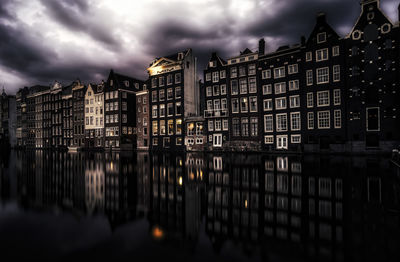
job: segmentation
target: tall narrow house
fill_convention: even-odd
[[[204,71],[205,87],[203,90],[205,99],[205,109],[203,113],[208,136],[206,145],[211,149],[223,148],[229,141],[230,136],[229,133],[229,114],[228,103],[230,96],[228,92],[228,82],[229,76],[227,76],[227,63],[219,56],[214,52],[211,56],[206,68]]]
[[[85,148],[90,149],[98,149],[103,148],[104,144],[104,83],[98,84],[89,84],[85,94]]]
[[[347,130],[348,132],[349,146],[352,151],[379,150],[391,150],[400,139],[399,110],[400,112],[399,83],[399,25],[390,21],[380,8],[380,0],[361,0],[361,13],[353,28],[346,38],[346,47],[347,65],[346,77],[348,78],[347,87],[348,92],[346,97],[348,110],[346,118],[348,122]]]
[[[78,78],[74,83],[72,90],[73,108],[73,139],[72,144],[69,149],[73,151],[79,150],[84,147],[84,136],[85,138],[84,131],[84,100],[86,89],[87,87],[82,84]]]
[[[147,70],[149,74],[151,86],[149,87],[150,105],[151,130],[150,137],[151,141],[150,148],[159,150],[166,149],[184,150],[185,124],[185,118],[199,114],[199,87],[196,78],[196,60],[191,49],[189,49],[178,53],[164,57],[156,58]]]
[[[322,150],[339,151],[344,151],[346,137],[345,120],[345,104],[344,100],[345,88],[345,66],[344,68],[345,51],[344,42],[326,21],[326,17],[324,13],[318,13],[316,24],[305,45],[303,51],[303,56],[304,66],[301,71],[302,78],[304,81],[301,90],[302,97],[301,104],[303,111],[302,123],[304,150],[310,152],[317,152]]]
[[[116,73],[112,70],[111,70],[107,81],[104,88],[105,128],[105,150],[131,150],[136,148],[136,136],[135,132],[136,128],[136,93],[143,90],[144,81],[140,80],[131,77]]]

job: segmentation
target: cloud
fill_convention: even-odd
[[[359,1],[337,0],[225,0],[150,0],[142,1],[120,0],[54,0],[2,0],[0,7],[0,34],[3,38],[0,42],[0,83],[5,82],[6,89],[13,94],[23,85],[48,84],[56,80],[67,84],[78,77],[85,83],[99,81],[106,78],[110,69],[139,78],[147,79],[146,68],[154,58],[191,48],[198,59],[198,66],[200,77],[212,51],[216,51],[225,59],[237,55],[247,47],[256,51],[260,37],[266,38],[268,52],[276,50],[279,46],[298,43],[302,35],[307,37],[313,29],[317,12],[324,10],[327,14],[327,20],[341,36],[345,36],[355,22],[360,11]],[[381,2],[384,10],[397,22],[397,4],[395,0],[386,0]]]

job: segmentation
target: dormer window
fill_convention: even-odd
[[[129,81],[125,80],[124,83],[126,87],[129,87]]]
[[[135,83],[135,89],[139,89],[139,84],[137,83]]]
[[[178,53],[178,60],[182,60],[183,58],[183,53]]]
[[[210,67],[216,67],[216,61],[210,61],[209,64]]]
[[[322,43],[326,42],[326,32],[321,32],[323,33],[319,33],[317,36],[317,43]]]

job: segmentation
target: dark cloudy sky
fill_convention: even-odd
[[[47,85],[57,80],[66,85],[78,77],[86,83],[99,81],[106,78],[111,67],[116,71],[143,79],[147,78],[146,68],[154,58],[191,47],[199,59],[199,68],[203,69],[212,51],[217,51],[225,58],[236,55],[246,47],[256,51],[259,38],[264,37],[267,43],[267,51],[272,51],[280,45],[297,43],[302,35],[308,36],[314,26],[315,14],[319,11],[326,11],[329,23],[343,36],[347,34],[355,22],[360,11],[359,0],[143,0],[139,1],[127,0],[0,0],[0,86],[4,85],[8,93],[15,93],[20,87],[41,84]],[[381,0],[381,7],[393,21],[397,22],[397,6],[400,0]]]

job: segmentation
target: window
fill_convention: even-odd
[[[334,46],[332,49],[332,56],[339,56],[340,52],[339,46]]]
[[[246,76],[246,68],[244,66],[240,66],[239,69],[239,77]]]
[[[326,42],[326,32],[322,32],[322,33],[317,34],[317,43],[321,43]]]
[[[285,67],[281,67],[279,68],[275,68],[274,71],[274,77],[275,79],[285,77]]]
[[[319,91],[321,92],[317,92],[317,105],[318,107],[325,106],[329,106],[330,102],[329,104],[329,91]]]
[[[172,88],[168,88],[167,91],[167,99],[169,100],[173,99],[173,89]]]
[[[308,122],[308,129],[314,129],[314,113],[312,112],[308,112],[307,117],[308,119],[307,124]]]
[[[248,67],[248,75],[255,75],[256,73],[256,65],[254,64],[250,64]]]
[[[318,62],[328,60],[328,48],[323,48],[325,49],[320,49],[316,51],[316,61]]]
[[[241,120],[242,132],[242,136],[249,136],[249,119],[247,118],[242,118]]]
[[[218,85],[214,85],[213,88],[213,94],[214,96],[218,96],[220,94],[220,90]]]
[[[277,83],[274,85],[275,89],[275,94],[279,94],[286,93],[286,83],[284,82],[280,82],[282,83]]]
[[[223,119],[222,126],[223,130],[226,131],[228,130],[228,120],[227,119]]]
[[[165,99],[165,90],[163,89],[161,90],[159,90],[159,101],[164,101]]]
[[[292,74],[298,73],[298,64],[292,64],[294,65],[289,65],[288,68],[288,73],[289,75]]]
[[[312,108],[313,106],[313,93],[307,93],[307,108]]]
[[[320,84],[329,83],[329,68],[327,67],[323,68],[318,68],[317,71],[317,84]]]
[[[214,100],[214,110],[220,110],[221,108],[221,104],[219,99],[215,99],[217,100]]]
[[[301,125],[300,112],[296,112],[294,113],[290,113],[291,119],[291,130],[293,131],[297,131],[301,129]]]
[[[253,118],[250,119],[250,135],[253,136],[257,136],[258,134],[258,118],[253,117]]]
[[[211,81],[211,73],[206,73],[206,81]]]
[[[232,113],[239,113],[239,105],[238,98],[233,98],[232,101]]]
[[[240,136],[240,120],[239,118],[236,118],[232,119],[233,137],[234,136]]]
[[[227,110],[228,109],[227,104],[227,99],[225,98],[226,99],[221,99],[221,109],[223,110]]]
[[[209,131],[213,131],[214,129],[214,124],[213,120],[209,120],[208,123],[208,129]]]
[[[268,85],[264,85],[262,86],[263,90],[263,95],[272,94],[272,85],[270,84]]]
[[[221,122],[221,120],[215,120],[215,131],[220,131],[222,127]]]
[[[251,77],[247,80],[249,81],[249,93],[255,93],[257,92],[256,79],[255,77]]]
[[[161,87],[165,85],[165,79],[162,75],[162,77],[159,77],[159,86]]]
[[[157,135],[158,133],[158,122],[157,121],[153,121],[152,124],[152,133],[153,135]]]
[[[177,84],[181,83],[181,73],[176,73],[175,76],[175,83]]]
[[[307,70],[306,73],[306,80],[307,86],[313,85],[313,71],[311,70]]]
[[[127,123],[127,114],[122,114],[122,123]]]
[[[181,94],[182,96],[181,91],[181,87],[176,87],[175,90],[175,98],[181,98]]]
[[[276,110],[286,109],[287,105],[286,104],[286,97],[281,97],[283,98],[279,98],[275,99],[275,106]]]
[[[271,111],[273,110],[273,106],[272,99],[264,99],[263,103],[263,107],[264,111]]]
[[[299,88],[299,80],[293,80],[289,81],[289,91],[298,90]]]
[[[167,74],[167,85],[171,85],[173,82],[173,77],[170,73],[168,76]]]
[[[182,119],[176,119],[176,134],[178,135],[182,134]]]
[[[231,79],[232,78],[236,78],[237,76],[237,67],[233,67],[229,70],[231,71],[230,74]]]
[[[216,72],[212,72],[212,82],[214,83],[219,81],[219,72],[218,71]]]
[[[255,112],[259,111],[257,109],[257,97],[250,97],[250,112]]]
[[[232,80],[231,82],[231,86],[232,90],[231,91],[232,95],[237,95],[239,93],[238,86],[238,80]]]
[[[213,87],[209,86],[207,87],[206,88],[206,95],[207,97],[212,96],[212,88]]]
[[[341,93],[340,89],[336,89],[333,91],[334,95],[334,105],[340,105],[341,103]]]
[[[291,138],[291,143],[295,144],[297,143],[301,143],[301,135],[292,135]]]
[[[157,118],[158,113],[158,109],[157,105],[153,105],[155,106],[152,106],[152,116],[153,118]]]
[[[243,78],[239,80],[240,88],[240,94],[246,94],[247,92],[247,79],[245,78]]]
[[[312,52],[306,52],[306,62],[312,61]]]
[[[245,113],[248,112],[248,98],[244,97],[240,98],[240,103],[241,113]]]
[[[290,101],[290,108],[295,108],[300,107],[300,96],[298,95],[294,96],[291,96],[289,97]]]
[[[269,69],[267,70],[263,70],[262,73],[262,79],[270,79],[271,77],[271,70]]]
[[[286,113],[284,114],[277,114],[276,117],[276,128],[278,132],[287,131],[287,115]]]
[[[334,110],[334,128],[341,128],[341,110]]]
[[[265,136],[264,139],[264,143],[267,144],[274,144],[274,137],[272,136]]]
[[[226,85],[224,84],[223,83],[220,87],[221,91],[221,95],[226,95],[227,91],[226,93]]]
[[[165,104],[160,104],[159,109],[160,113],[159,111],[159,116],[161,117],[165,117]]]
[[[158,144],[158,138],[153,138],[152,142],[153,140],[153,143],[151,143],[155,146],[159,145]],[[108,142],[107,140],[106,143]]]
[[[333,68],[333,81],[336,82],[340,81],[340,65],[334,65]]]
[[[157,102],[157,91],[152,91],[152,102]]]
[[[157,87],[157,78],[153,78],[152,81],[152,86],[153,88]]]
[[[319,111],[318,114],[318,128],[321,129],[329,129],[330,127],[330,111]]]
[[[169,116],[173,116],[173,104],[172,103],[168,103],[167,108],[167,115]]]
[[[264,115],[264,131],[267,132],[273,132],[273,116],[272,114],[270,115]]]
[[[380,111],[378,107],[373,107],[375,108],[368,108],[366,109],[367,125],[367,131],[379,131],[380,129]]]
[[[220,71],[220,77],[221,79],[225,79],[226,77],[226,72],[227,71],[224,70]]]
[[[182,114],[182,109],[181,102],[176,102],[175,105],[175,115],[177,115],[177,116]]]

